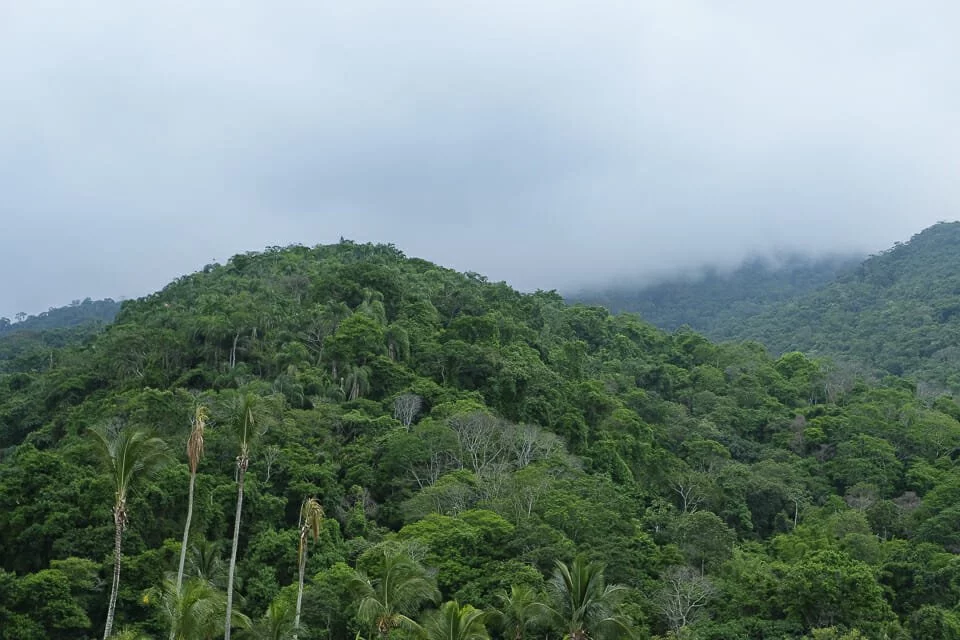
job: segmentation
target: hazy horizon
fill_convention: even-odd
[[[605,6],[562,0],[548,5],[497,1],[471,7],[432,2],[360,2],[322,7],[240,0],[228,9],[81,0],[67,4],[41,0],[0,5],[0,216],[0,316],[40,312],[78,298],[139,297],[213,261],[272,245],[332,243],[341,237],[394,244],[410,255],[508,282],[520,289],[570,289],[629,278],[654,280],[712,265],[726,269],[753,255],[876,253],[960,212],[960,110],[960,81],[951,67],[960,49],[952,30],[960,5],[935,0],[922,11],[891,0],[846,7],[820,0],[793,6],[742,0],[721,5],[703,0],[642,0]]]
[[[701,264],[660,273],[615,276],[573,287],[556,289],[561,295],[575,299],[582,294],[599,293],[633,287],[650,287],[665,283],[688,282],[698,282],[710,275],[725,277],[750,264],[759,263],[773,270],[798,266],[798,263],[808,263],[822,261],[838,262],[863,260],[876,253],[836,252],[826,254],[794,252],[782,255],[754,253],[747,255],[731,264]],[[117,302],[148,296],[161,288],[132,295],[120,295],[96,297],[80,295],[31,312],[24,311],[29,317],[58,308],[70,306],[86,299],[93,301],[111,299]],[[231,256],[223,260],[208,261],[203,265],[198,265],[190,271],[172,276],[164,286],[178,277],[199,272],[209,264],[225,264]],[[423,256],[404,253],[408,258],[428,259]],[[540,287],[534,287],[523,291],[531,292],[540,289],[550,290]],[[469,271],[487,275],[467,267],[458,270]],[[343,238],[348,241],[363,242],[352,238]],[[7,318],[15,322],[14,313]],[[438,266],[447,267],[451,265],[441,264]],[[396,247],[402,252],[403,247]]]

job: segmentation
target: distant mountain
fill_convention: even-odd
[[[803,351],[813,355],[825,355],[881,375],[890,374],[911,376],[937,390],[960,392],[960,222],[943,222],[927,229],[910,239],[866,260],[856,267],[837,263],[836,279],[828,279],[829,268],[801,269],[798,284],[788,285],[790,270],[769,273],[743,268],[729,278],[709,278],[693,284],[654,287],[605,301],[612,308],[638,311],[651,321],[669,327],[685,322],[716,340],[741,339],[759,340],[775,353]],[[752,300],[742,289],[756,281],[759,291]]]
[[[843,274],[855,271],[863,256],[832,256],[817,259],[796,255],[778,263],[759,257],[750,259],[731,272],[709,269],[691,277],[679,278],[643,287],[620,285],[600,290],[585,290],[570,296],[571,300],[604,306],[614,312],[626,311],[639,313],[649,322],[664,329],[673,330],[686,325],[709,336],[729,335],[728,328],[778,302],[790,300],[830,283]]]
[[[918,380],[960,392],[960,222],[938,224],[878,255],[870,257],[856,269],[824,287],[776,304],[756,315],[725,324],[714,333],[717,338],[750,338],[759,340],[776,352],[801,350],[816,354],[827,354],[868,366],[881,373],[915,376]]]
[[[54,308],[40,314],[22,317],[19,322],[12,322],[7,318],[0,318],[0,373],[41,370],[49,366],[55,349],[83,344],[98,333],[117,316],[122,303],[109,299],[93,301],[89,298],[64,307]]]
[[[7,318],[0,318],[0,336],[17,332],[56,329],[74,327],[92,322],[103,323],[111,323],[120,310],[121,303],[111,299],[95,300],[88,298],[82,301],[76,301],[70,305],[51,309],[36,315],[25,315],[18,321],[12,321]]]

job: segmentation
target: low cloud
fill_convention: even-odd
[[[509,282],[523,289],[575,287],[626,276],[647,279],[705,264],[729,265],[752,253],[877,251],[941,219],[956,219],[960,194],[956,173],[960,158],[960,83],[952,67],[960,52],[954,29],[960,10],[953,2],[930,2],[919,8],[894,1],[849,4],[692,1],[508,3],[306,3],[241,0],[217,7],[111,1],[58,3],[39,1],[0,5],[0,270],[0,315],[39,311],[75,298],[143,295],[212,260],[270,245],[328,243],[342,237],[395,243],[407,253]]]

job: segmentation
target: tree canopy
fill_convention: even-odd
[[[164,439],[174,462],[139,477],[125,499],[122,563],[115,612],[117,637],[218,637],[226,631],[229,582],[233,636],[339,640],[360,637],[579,638],[924,638],[958,633],[960,473],[953,462],[960,443],[960,408],[950,395],[930,395],[906,379],[837,379],[830,364],[795,351],[774,358],[756,342],[716,344],[688,329],[665,333],[632,314],[613,315],[601,307],[566,304],[556,292],[519,293],[506,285],[406,257],[393,246],[343,242],[330,246],[270,248],[182,277],[154,295],[124,303],[116,321],[82,342],[57,347],[42,366],[0,373],[0,638],[95,638],[104,632],[114,560],[116,485],[102,469],[91,432],[105,427]],[[203,457],[185,455],[202,406]],[[181,585],[178,570],[184,538],[188,543]]]

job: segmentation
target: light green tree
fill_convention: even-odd
[[[206,640],[221,632],[224,622],[223,616],[226,606],[226,598],[224,593],[202,578],[192,577],[178,585],[174,580],[165,579],[161,586],[148,590],[144,597],[144,603],[158,606],[162,617],[170,629],[170,637],[176,640]],[[239,628],[248,628],[250,624],[249,618],[238,612],[232,612],[232,625]]]
[[[402,549],[384,545],[375,550],[375,578],[358,572],[351,581],[351,589],[359,599],[358,618],[361,623],[374,628],[381,638],[386,638],[392,629],[401,628],[417,630],[418,626],[411,617],[425,602],[438,600],[439,594],[433,581],[428,576],[423,566]]]
[[[509,593],[504,591],[496,595],[500,605],[495,617],[506,638],[514,640],[524,640],[528,631],[541,619],[541,615],[544,605],[540,601],[536,592],[533,588],[527,585],[512,585]]]
[[[121,570],[122,536],[129,520],[127,500],[134,483],[140,479],[155,474],[168,459],[166,445],[162,440],[140,430],[100,428],[90,430],[101,464],[109,476],[114,489],[113,517],[115,526],[113,578],[103,638],[109,638],[112,632]]]
[[[589,561],[582,557],[577,557],[570,566],[557,560],[554,572],[547,586],[551,601],[550,606],[543,606],[543,614],[564,630],[565,637],[571,640],[589,640],[600,637],[616,637],[629,635],[628,621],[617,613],[618,606],[626,592],[626,587],[619,585],[605,585],[603,564]]]
[[[426,640],[489,640],[490,636],[485,626],[486,614],[470,605],[461,606],[457,601],[448,601],[437,610],[426,613],[421,628],[421,635]]]

